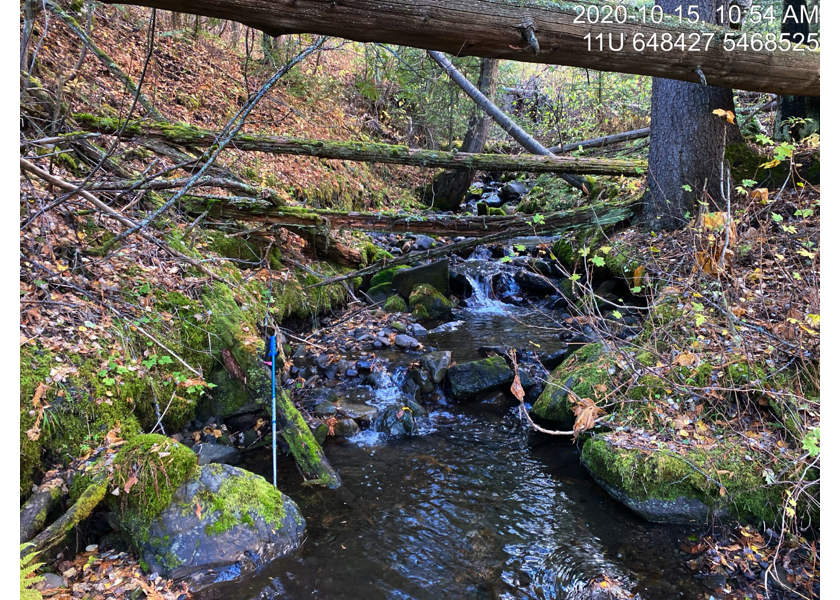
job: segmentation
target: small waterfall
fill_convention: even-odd
[[[501,314],[505,313],[505,305],[494,297],[495,295],[492,282],[492,276],[488,279],[483,277],[478,273],[477,278],[469,273],[463,273],[473,289],[473,294],[466,300],[468,305],[471,310],[488,313],[496,313]]]

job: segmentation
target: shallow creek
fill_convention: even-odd
[[[676,539],[698,532],[685,528],[653,525],[640,520],[605,495],[580,465],[578,450],[569,440],[530,433],[513,407],[498,414],[453,404],[427,407],[431,415],[416,437],[392,440],[370,431],[326,446],[327,456],[343,477],[343,490],[333,491],[305,487],[290,460],[279,476],[279,488],[298,503],[308,523],[308,540],[296,554],[273,562],[257,575],[230,588],[216,590],[214,596],[238,599],[267,598],[523,598],[589,598],[585,588],[590,579],[603,574],[621,582],[624,589],[646,599],[709,598],[685,566]],[[481,358],[474,350],[481,345],[502,343],[519,347],[551,341],[550,320],[529,316],[526,310],[484,304],[455,316],[465,322],[453,331],[428,335],[422,343],[451,351],[456,362]],[[271,453],[264,453],[243,466],[271,479]],[[398,354],[404,363],[418,358],[420,353]],[[373,404],[394,390],[378,389]]]

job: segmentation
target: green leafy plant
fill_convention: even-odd
[[[34,552],[21,557],[20,562],[20,596],[21,600],[42,600],[42,595],[38,590],[32,589],[33,585],[44,579],[44,577],[39,575],[32,576],[44,563],[40,563],[30,564],[38,552]],[[23,552],[26,547],[32,545],[28,543],[20,544],[20,552]]]
[[[820,452],[820,428],[818,427],[808,432],[808,433],[803,440],[803,448],[808,451],[809,455],[812,457],[816,457]]]

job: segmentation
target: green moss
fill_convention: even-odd
[[[386,283],[391,285],[395,273],[402,270],[411,268],[407,265],[400,265],[377,272],[371,279],[370,284],[370,289]]]
[[[589,398],[596,400],[599,394],[595,388],[605,383],[611,389],[611,377],[609,373],[610,361],[607,354],[604,354],[601,345],[593,343],[583,346],[557,367],[551,375],[545,389],[534,404],[531,410],[532,415],[544,420],[569,426],[575,419],[573,411],[574,404],[568,396],[568,389],[581,398]]]
[[[739,183],[745,179],[750,179],[763,182],[764,187],[775,188],[781,186],[788,176],[788,165],[783,163],[771,169],[766,169],[760,166],[771,160],[771,156],[760,154],[743,141],[727,145],[725,157],[731,166],[733,179]]]
[[[111,501],[119,504],[125,521],[135,529],[157,517],[171,502],[174,491],[191,476],[197,467],[197,457],[190,449],[165,436],[154,434],[143,434],[135,437],[122,447],[113,461],[113,484],[122,490],[130,479],[137,478],[136,482],[127,493],[122,493]]]
[[[207,534],[216,535],[227,531],[240,524],[254,527],[254,516],[258,516],[276,530],[282,529],[284,525],[285,509],[284,499],[281,493],[263,478],[244,470],[239,476],[226,479],[212,499],[211,508],[219,514],[214,515],[214,523],[204,528]],[[213,465],[207,465],[211,468],[219,468]]]
[[[501,208],[493,207],[488,207],[488,215],[491,216],[506,216],[506,215],[505,211]]]
[[[389,297],[384,306],[384,310],[387,312],[407,312],[407,307],[406,303],[398,294],[393,296]]]
[[[379,295],[386,296],[390,295],[393,290],[393,286],[390,282],[386,282],[369,288],[367,293],[370,297],[374,299]]]
[[[431,318],[426,308],[422,305],[417,304],[414,308],[412,312],[413,317],[418,320],[425,320]]]
[[[692,447],[678,454],[666,449],[649,451],[616,447],[605,439],[596,436],[587,440],[582,451],[582,461],[597,478],[622,491],[634,500],[674,500],[681,497],[701,500],[707,507],[726,507],[739,518],[771,523],[776,519],[782,499],[782,486],[768,486],[764,480],[761,465],[756,461],[744,460],[745,450],[739,439],[721,440],[711,449]]]
[[[425,284],[419,284],[414,287],[409,298],[408,305],[412,307],[416,310],[418,306],[423,308],[429,317],[443,319],[447,318],[451,315],[452,303],[437,290],[433,286]]]

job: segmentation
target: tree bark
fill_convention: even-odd
[[[131,0],[125,3],[193,13],[239,21],[275,36],[294,33],[317,33],[364,42],[377,42],[437,50],[461,56],[466,55],[550,64],[557,64],[698,82],[697,66],[701,68],[709,85],[784,94],[818,96],[819,92],[819,54],[808,52],[771,52],[748,49],[728,53],[724,48],[724,35],[728,30],[704,24],[691,25],[669,17],[660,24],[642,23],[640,11],[630,8],[624,25],[603,17],[607,11],[599,11],[598,23],[580,23],[579,11],[567,4],[560,7],[488,0],[344,0],[338,3],[319,0],[298,0],[283,3],[260,0]],[[664,52],[646,43],[636,51],[633,46],[634,36],[644,41],[660,40],[666,32],[675,38],[684,32],[688,37],[686,47]],[[607,36],[612,36],[614,45],[622,38],[624,47],[619,51],[610,50]],[[691,51],[694,33],[700,43]]]
[[[725,196],[729,187],[729,173],[723,164],[725,145],[741,138],[736,126],[727,126],[726,120],[712,113],[716,108],[735,112],[732,90],[654,77],[652,85],[651,114],[651,134],[648,177],[643,217],[646,224],[654,230],[672,230],[685,226],[695,213],[698,201],[709,202],[715,210],[726,209]],[[715,0],[707,0],[699,6],[701,19],[714,20]],[[661,0],[660,4],[667,13],[673,13],[678,6],[688,7],[687,0]]]
[[[477,154],[416,149],[405,146],[376,143],[311,140],[274,136],[237,134],[229,146],[239,150],[343,160],[409,165],[433,168],[452,168],[497,171],[543,172],[634,176],[646,167],[645,161],[635,160],[576,157],[558,157],[545,152],[542,156],[527,155],[509,156],[494,154]],[[159,123],[148,125],[133,121],[124,129],[123,138],[140,140],[160,137],[174,144],[208,147],[214,144],[219,134],[182,124]],[[76,115],[90,129],[104,133],[117,133],[121,124],[113,119]],[[535,141],[529,148],[544,148]]]
[[[457,211],[475,176],[476,169],[448,169],[437,176],[432,186],[432,193],[434,206],[443,211]],[[470,119],[465,137],[460,152],[474,154],[483,152],[490,128],[491,120],[489,116],[475,112]],[[497,59],[482,58],[478,83],[478,90],[486,95],[491,102],[495,102],[496,89],[498,81],[499,63]]]
[[[820,116],[820,104],[819,97],[811,97],[787,95],[781,95],[778,99],[778,108],[774,125],[774,132],[773,136],[776,141],[787,141],[801,139],[819,130]],[[810,30],[809,24],[806,20],[788,19],[781,22],[781,36],[790,40],[793,34],[803,34],[806,40]],[[807,8],[806,0],[784,0],[783,7],[783,17],[790,8],[799,17],[803,8]],[[798,122],[801,120],[810,119],[810,121]],[[796,119],[792,122],[788,122],[791,118]]]
[[[465,78],[442,53],[434,51],[428,51],[431,58],[440,65],[451,79],[456,82],[469,97],[502,127],[504,131],[510,135],[530,152],[544,156],[554,156],[551,152],[515,123],[480,91]],[[588,190],[581,178],[570,175],[566,172],[557,174],[570,184],[588,194]]]

